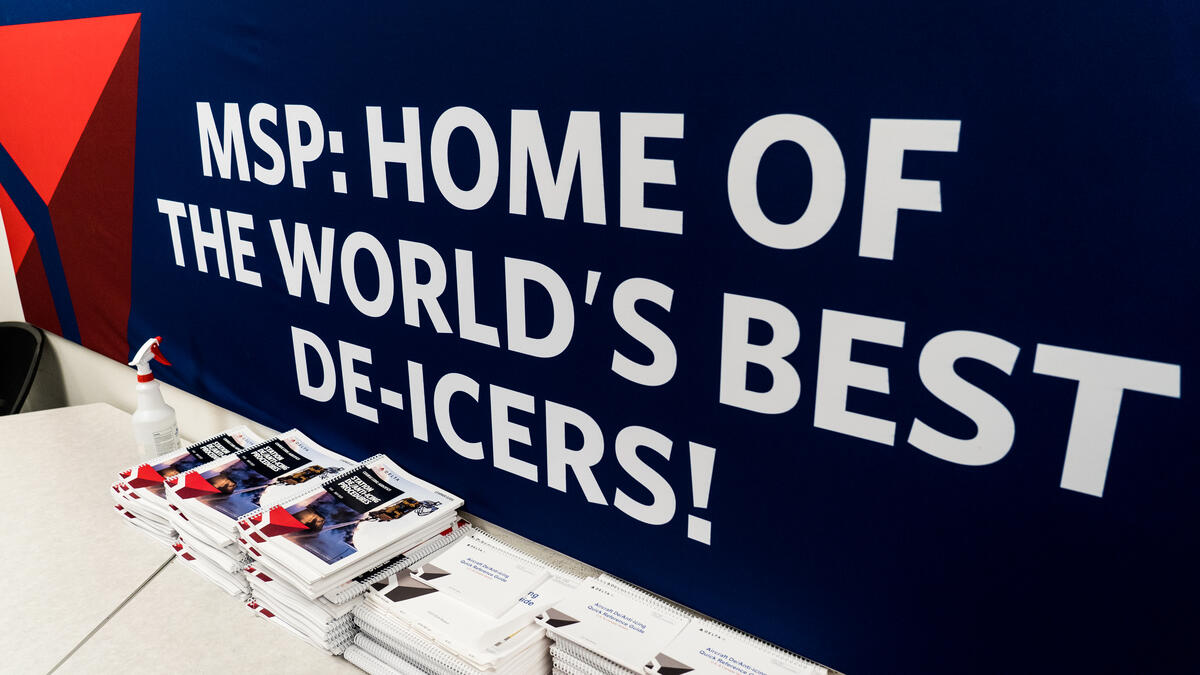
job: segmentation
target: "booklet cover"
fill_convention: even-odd
[[[400,573],[375,586],[370,596],[375,604],[422,634],[480,668],[485,668],[513,655],[544,634],[543,628],[532,620],[535,615],[561,600],[579,584],[579,579],[565,576],[546,576],[541,583],[514,601],[498,616],[484,614],[432,587],[409,574]]]
[[[520,633],[530,635],[533,639],[523,640],[521,646],[490,665],[482,666],[466,658],[455,650],[446,647],[400,620],[376,604],[377,597],[373,595],[354,609],[354,621],[360,630],[359,637],[367,636],[381,648],[377,656],[391,666],[408,668],[402,672],[413,672],[413,664],[420,673],[453,673],[457,675],[476,674],[512,675],[549,674],[551,667],[549,653],[550,642],[540,626],[531,625]],[[506,645],[521,638],[520,634],[506,643]]]
[[[244,426],[238,426],[179,450],[161,455],[150,460],[119,472],[119,476],[126,485],[144,497],[147,492],[161,499],[165,498],[164,491],[164,480],[178,475],[261,442],[261,439]]]
[[[635,589],[606,580],[594,580],[581,586],[562,601],[538,615],[537,620],[551,632],[636,672],[641,672],[652,657],[661,652],[683,629],[690,619],[685,614]]]
[[[413,578],[482,613],[495,617],[513,607],[514,603],[549,576],[549,568],[513,554],[481,537],[473,536],[460,540],[438,555],[411,570]]]
[[[297,430],[291,430],[277,437],[208,463],[167,481],[168,488],[173,490],[176,497],[202,505],[232,520],[257,509],[263,504],[272,504],[286,496],[307,489],[317,482],[312,480],[325,477],[354,465],[352,461],[319,445]]]
[[[426,525],[442,519],[462,506],[463,500],[409,474],[384,455],[376,455],[354,468],[323,481],[314,490],[281,502],[238,523],[250,538],[264,545],[264,557],[275,558],[277,553],[322,577],[359,562],[425,529]]]
[[[671,643],[646,664],[645,671],[648,675],[682,675],[687,672],[703,675],[828,675],[825,668],[733,630],[705,620],[694,619]]]

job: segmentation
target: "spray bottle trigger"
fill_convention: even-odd
[[[154,344],[151,345],[150,350],[154,359],[165,365],[172,365],[170,361],[165,356],[160,349],[159,344],[161,341],[161,337],[156,337]]]

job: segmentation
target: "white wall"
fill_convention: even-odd
[[[11,257],[7,237],[4,230],[3,215],[0,213],[0,321],[23,321],[24,317],[17,290],[15,276],[11,263]]]

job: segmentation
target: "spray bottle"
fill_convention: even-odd
[[[179,437],[175,410],[165,403],[158,383],[151,372],[150,361],[154,359],[165,365],[171,365],[159,348],[161,337],[155,337],[146,341],[129,364],[137,367],[137,405],[133,417],[133,433],[140,451],[146,457],[156,456],[178,449]]]

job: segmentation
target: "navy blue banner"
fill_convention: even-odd
[[[410,471],[463,496],[471,512],[846,673],[1188,672],[1194,631],[1199,412],[1187,383],[1196,363],[1197,291],[1198,13],[1193,3],[856,3],[386,4],[94,2],[53,7],[9,1],[0,13],[0,50],[12,53],[95,33],[113,76],[71,90],[100,92],[60,122],[80,139],[64,170],[26,149],[58,98],[35,110],[7,98],[0,125],[5,224],[26,257],[15,263],[27,316],[116,358],[157,334],[174,366],[155,370],[162,379],[276,428],[299,427],[323,444],[358,458],[385,451]],[[13,64],[36,73],[77,72],[67,54]],[[137,149],[128,166],[112,160],[134,111]],[[115,186],[90,192],[78,173]],[[1,92],[41,91],[17,79]]]

